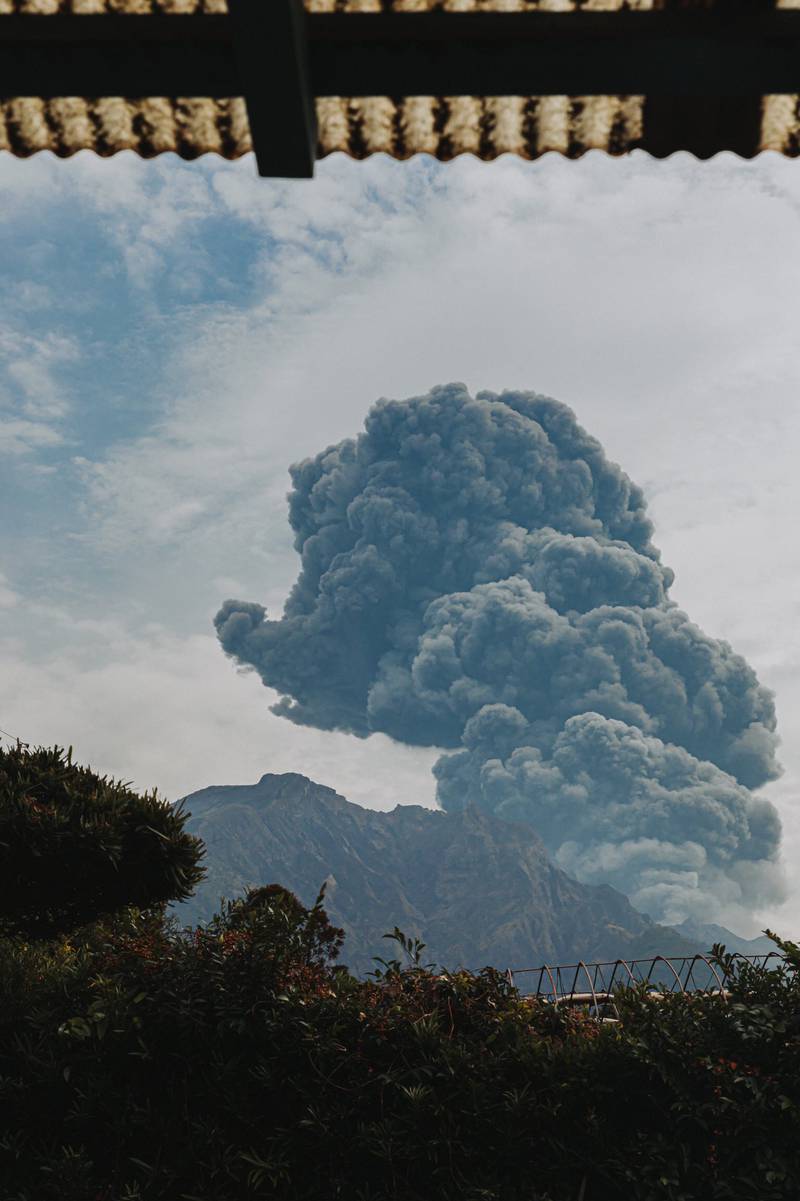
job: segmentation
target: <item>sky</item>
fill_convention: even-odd
[[[288,466],[357,431],[378,397],[404,398],[456,380],[475,390],[531,389],[563,400],[646,494],[658,548],[677,577],[670,593],[708,634],[730,641],[775,693],[784,776],[762,790],[781,813],[790,898],[781,908],[754,914],[748,935],[768,925],[792,935],[800,924],[800,891],[793,878],[800,847],[800,635],[800,554],[795,515],[800,507],[796,262],[800,243],[799,165],[768,153],[749,163],[725,153],[704,164],[680,153],[658,163],[639,153],[618,161],[594,151],[575,163],[551,154],[533,164],[506,157],[494,163],[327,159],[312,182],[260,181],[251,160],[97,159],[86,151],[65,162],[43,153],[26,161],[0,156],[0,728],[31,743],[72,745],[79,761],[174,799],[209,784],[251,783],[266,771],[300,771],[361,803],[388,810],[398,803],[433,804],[435,750],[294,726],[268,712],[275,695],[223,656],[211,620],[225,597],[258,599],[277,617],[298,571],[286,506]]]

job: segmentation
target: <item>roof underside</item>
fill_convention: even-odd
[[[399,159],[423,152],[445,160],[466,152],[488,160],[508,152],[530,159],[552,150],[576,158],[592,148],[619,155],[639,147],[659,156],[683,148],[704,154],[727,148],[749,156],[767,148],[788,155],[800,155],[800,97],[791,93],[752,97],[538,96],[406,96],[316,97],[318,158],[340,150],[359,159],[381,151]],[[170,151],[188,159],[212,151],[232,160],[252,150],[246,105],[242,97],[48,98],[29,95],[0,99],[0,148],[22,157],[47,149],[63,157],[87,148],[105,156],[129,149],[146,158]],[[340,13],[407,12],[641,12],[681,6],[671,0],[471,0],[304,0],[309,14]],[[80,16],[94,14],[225,15],[226,0],[0,0],[0,37],[4,16]],[[763,0],[762,8],[800,9],[800,0]],[[706,129],[706,135],[697,143],[696,131]],[[694,0],[693,7],[714,7]]]

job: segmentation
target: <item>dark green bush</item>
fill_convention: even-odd
[[[603,1025],[580,1013],[524,1000],[497,970],[435,974],[422,965],[423,945],[394,931],[401,959],[382,960],[370,979],[358,980],[335,964],[343,938],[324,913],[322,894],[310,909],[280,885],[269,885],[228,904],[206,928],[182,931],[164,915],[164,901],[186,894],[198,877],[201,847],[183,832],[183,815],[73,765],[59,750],[0,754],[0,898],[6,933],[0,940],[0,1201],[318,1201],[660,1201],[798,1201],[800,1188],[800,948],[776,939],[785,958],[773,972],[728,962],[730,997],[687,995],[655,1002],[637,988],[619,996],[620,1025]]]
[[[523,1001],[498,971],[435,975],[420,965],[388,961],[371,979],[358,981],[332,963],[341,936],[327,933],[321,902],[308,910],[281,888],[231,904],[205,929],[182,932],[156,915],[125,911],[72,937],[26,945],[16,938],[0,943],[0,1196],[3,1201],[59,1201],[293,1199],[572,1201],[725,1198],[738,1201],[787,1201],[800,1195],[800,1042],[796,1024],[800,995],[791,956],[778,971],[739,971],[730,1001],[689,996],[656,1003],[634,990],[620,1000],[621,1026],[602,1026],[581,1014]]]
[[[68,932],[131,904],[143,910],[188,897],[204,874],[198,863],[203,851],[200,841],[184,831],[186,816],[154,793],[139,796],[125,785],[78,766],[59,747],[31,749],[22,745],[0,750],[0,930],[36,939]]]

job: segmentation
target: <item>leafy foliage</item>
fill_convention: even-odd
[[[260,945],[269,946],[274,957],[280,951],[282,963],[301,963],[321,968],[336,959],[344,942],[344,931],[330,922],[323,907],[324,884],[312,909],[306,909],[293,892],[277,883],[257,888],[248,889],[243,899],[225,904],[222,925],[233,931],[247,931]],[[211,925],[216,928],[221,924],[218,917]]]
[[[57,747],[34,749],[19,745],[0,749],[0,929],[30,938],[50,937],[67,932],[130,905],[145,909],[188,897],[204,873],[198,863],[203,852],[201,841],[183,830],[187,816],[154,793],[139,795],[120,783],[73,764],[71,754]]]
[[[197,879],[200,848],[182,833],[182,815],[72,765],[69,754],[18,749],[0,757],[0,886],[7,922],[0,953],[0,1201],[315,1201],[319,1198],[368,1201],[502,1201],[795,1201],[800,1192],[800,947],[772,936],[783,954],[777,970],[762,970],[715,951],[729,978],[728,996],[677,995],[656,1003],[638,986],[616,998],[621,1023],[605,1026],[582,1013],[523,998],[499,971],[435,973],[423,961],[424,944],[394,928],[397,958],[381,959],[368,980],[358,980],[336,963],[343,937],[324,911],[324,887],[311,909],[278,883],[247,891],[204,927],[179,929],[162,904]]]
[[[604,1026],[576,1012],[524,1000],[497,970],[435,974],[422,964],[423,945],[395,930],[391,936],[405,959],[387,959],[364,981],[334,964],[342,938],[326,921],[323,893],[310,910],[277,885],[231,903],[205,928],[181,930],[158,914],[128,909],[71,936],[28,944],[17,938],[0,941],[0,1191],[3,1201],[232,1201],[247,1197],[299,1201],[323,1198],[392,1201],[577,1201],[719,1198],[740,1201],[790,1201],[800,1188],[800,1147],[797,1136],[800,1095],[800,985],[789,957],[776,972],[734,967],[730,999],[680,995],[657,1004],[636,988],[619,997],[622,1024]]]

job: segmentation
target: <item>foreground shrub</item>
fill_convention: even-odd
[[[187,816],[154,793],[139,795],[124,785],[74,764],[70,754],[57,747],[32,749],[20,744],[13,748],[0,748],[0,932],[43,939],[67,932],[131,905],[144,910],[188,897],[204,873],[198,863],[203,852],[201,841],[183,831]]]
[[[1,1201],[196,1201],[350,1199],[357,1201],[584,1201],[717,1198],[745,1201],[787,1201],[800,1195],[800,1064],[798,963],[791,944],[782,944],[787,959],[776,972],[735,972],[731,1001],[688,996],[656,1004],[634,989],[620,1001],[622,1024],[603,1026],[580,1014],[524,1001],[498,971],[434,974],[421,965],[422,948],[394,934],[410,961],[387,960],[364,982],[334,964],[342,935],[326,921],[322,896],[311,909],[275,885],[231,904],[205,929],[181,932],[157,914],[128,909],[66,938],[35,944],[7,938],[0,946],[0,1193]]]

